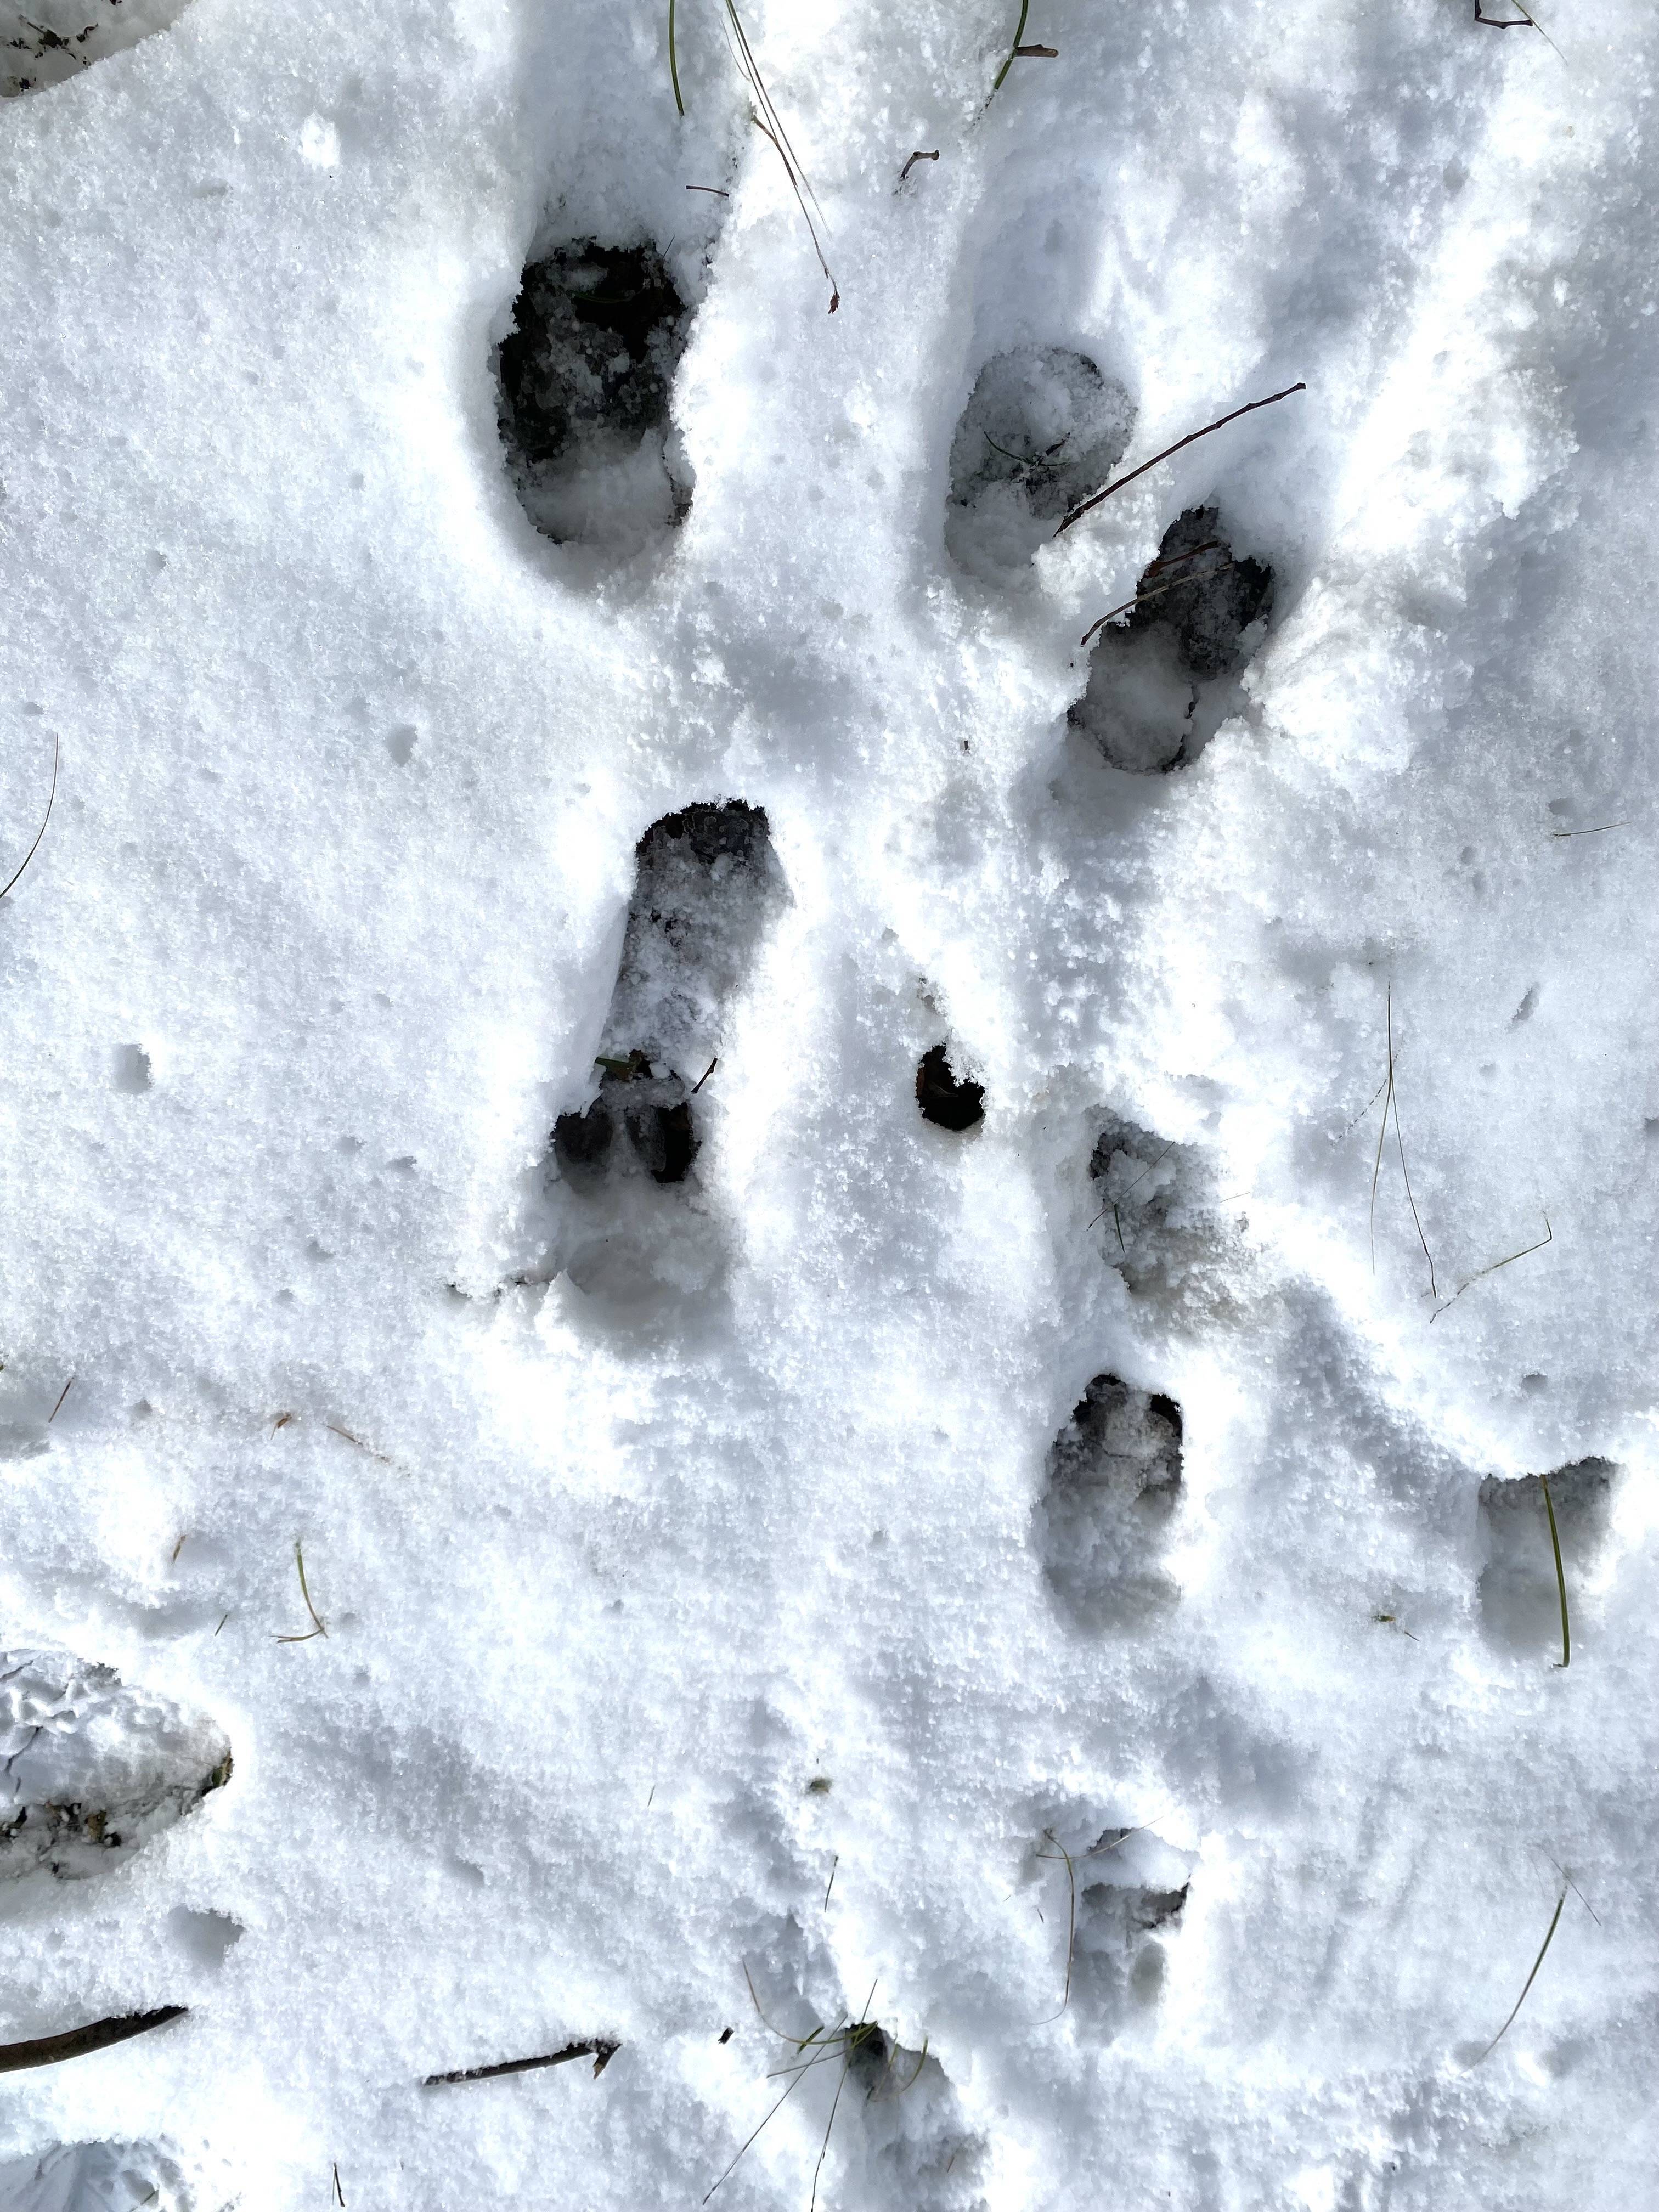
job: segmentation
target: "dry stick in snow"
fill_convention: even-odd
[[[1073,507],[1061,520],[1054,534],[1057,538],[1088,512],[1178,451],[1251,412],[1264,408],[1307,388],[1304,380],[1235,410],[1182,439]]]
[[[809,231],[820,267],[832,291],[829,312],[834,313],[840,306],[838,289],[826,260],[813,218],[814,210],[828,229],[827,222],[759,72],[751,48],[732,0],[725,0],[728,41],[739,71],[754,96],[757,112],[751,111],[750,119],[777,149]]]
[[[52,2064],[118,2044],[185,2014],[186,2007],[170,2005],[149,2011],[103,2019],[60,2034],[0,2045],[0,2072],[22,2070]]]
[[[1111,610],[1090,626],[1079,641],[1080,647],[1086,646],[1096,633],[1118,617],[1141,604],[1161,595],[1188,579],[1174,577],[1144,592],[1139,592],[1131,599]],[[1152,564],[1153,569],[1189,562],[1206,552],[1219,550],[1221,541],[1211,540],[1185,554],[1173,556],[1168,563],[1159,562]],[[1231,558],[1212,570],[1205,572],[1206,579],[1225,573],[1237,563]]]
[[[423,2078],[422,2086],[442,2086],[495,2078],[552,2067],[586,2056],[594,2057],[594,2076],[600,2075],[621,2045],[600,2038],[572,2043],[554,2053],[437,2074]]]
[[[1539,33],[1557,54],[1565,67],[1565,58],[1559,46],[1539,21],[1528,11],[1519,0],[1512,0],[1518,13],[1506,19],[1488,15],[1484,11],[1483,0],[1475,0],[1474,21],[1478,25],[1504,29],[1514,27],[1532,27]]]
[[[1553,1243],[1553,1229],[1545,1213],[1546,1237],[1534,1243],[1477,1272],[1465,1281],[1431,1316],[1431,1322],[1437,1319],[1476,1282]]]
[[[1551,1944],[1564,1907],[1566,1890],[1564,1887],[1540,1951],[1514,2007],[1498,2033],[1466,2071],[1472,2071],[1479,2066],[1504,2038],[1522,2006]]]
[[[916,150],[908,156],[900,173],[900,183],[905,181],[911,169],[916,162],[922,161],[938,161],[940,157],[940,149],[930,151]]]

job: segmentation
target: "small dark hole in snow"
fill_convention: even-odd
[[[971,1079],[954,1078],[950,1068],[945,1043],[928,1049],[918,1066],[915,1081],[916,1099],[923,1117],[935,1125],[954,1132],[964,1132],[984,1120],[983,1086]]]

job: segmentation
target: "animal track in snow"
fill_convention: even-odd
[[[0,0],[0,99],[46,88],[77,76],[97,62],[169,27],[184,11],[190,0]]]
[[[694,805],[658,821],[641,836],[619,969],[597,1053],[598,1092],[586,1105],[559,1115],[552,1134],[550,1183],[569,1194],[563,1268],[578,1285],[632,1304],[653,1285],[687,1291],[706,1283],[711,1264],[700,1227],[665,1218],[659,1188],[695,1182],[694,1166],[702,1146],[702,1085],[715,1072],[730,1006],[745,981],[769,920],[786,895],[763,811],[735,799]]]
[[[1510,1651],[1532,1653],[1560,1645],[1559,1591],[1540,1477],[1487,1478],[1480,1486],[1480,1510],[1487,1555],[1478,1584],[1483,1628],[1491,1642]],[[1605,1459],[1591,1457],[1553,1471],[1547,1478],[1569,1588],[1574,1571],[1594,1565],[1608,1534],[1613,1482],[1618,1469]]]
[[[1085,1814],[1075,1808],[1047,1826],[1030,1855],[1028,1874],[1052,1874],[1054,1860],[1062,1860],[1073,1930],[1066,2003],[1090,2031],[1109,2040],[1135,2014],[1154,2006],[1163,1990],[1169,1941],[1180,1924],[1197,1857],[1167,1843],[1149,1827],[1106,1824],[1099,1809]]]
[[[1139,579],[1136,603],[1121,620],[1104,625],[1091,653],[1087,689],[1068,712],[1071,724],[1094,741],[1110,764],[1136,773],[1164,773],[1192,764],[1240,699],[1237,680],[1264,636],[1273,599],[1273,571],[1261,562],[1233,555],[1213,505],[1188,509],[1165,532],[1157,556]]]
[[[182,2169],[165,2150],[152,2143],[95,2142],[55,2145],[46,2152],[0,2166],[0,2212],[218,2212],[226,2203],[222,2191],[213,2191],[208,2199],[191,2189]]]
[[[1107,1258],[1133,1292],[1145,1296],[1182,1297],[1194,1272],[1217,1258],[1219,1230],[1205,1164],[1192,1148],[1162,1139],[1115,1114],[1105,1115],[1088,1165]]]
[[[115,1671],[58,1650],[15,1650],[0,1655],[0,1876],[16,1876],[44,1866],[59,1878],[85,1877],[123,1861],[194,1808],[206,1795],[228,1780],[232,1765],[229,1743],[216,1723],[146,1691],[124,1686]]]
[[[843,2197],[896,2212],[973,2212],[984,2203],[981,2191],[986,2147],[965,2125],[956,2092],[938,2058],[925,2051],[906,2048],[877,2026],[849,2049],[846,2084],[863,2119],[856,2141],[851,2130],[842,2139]]]
[[[678,526],[690,511],[694,479],[670,411],[675,373],[690,337],[692,313],[662,255],[649,243],[605,245],[589,238],[554,246],[527,264],[514,311],[514,327],[499,346],[500,427],[511,477],[521,503],[537,529],[556,543],[579,542],[621,556],[636,551],[656,534]]]
[[[1091,1631],[1127,1625],[1173,1596],[1172,1586],[1156,1564],[1163,1537],[1179,1503],[1182,1488],[1182,1420],[1179,1407],[1168,1396],[1136,1390],[1112,1374],[1097,1375],[1048,1452],[1045,1490],[1033,1512],[1045,1575],[1060,1605],[1075,1623]]]
[[[946,548],[959,566],[987,581],[1005,583],[1023,571],[1071,505],[1104,482],[1127,446],[1136,412],[1126,390],[1084,355],[1060,347],[1030,345],[994,356],[982,368],[952,439],[945,532]]]

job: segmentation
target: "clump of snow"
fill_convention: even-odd
[[[185,1714],[167,1698],[123,1685],[115,1669],[80,1661],[66,1652],[16,1649],[0,1653],[0,1878],[44,1868],[61,1878],[85,1876],[118,1863],[178,1820],[230,1778],[231,1749],[222,1730],[207,1717]]]

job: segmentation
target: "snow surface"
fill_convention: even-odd
[[[988,104],[1013,5],[744,9],[756,58],[822,207],[836,313],[781,160],[754,127],[713,0],[681,0],[676,117],[662,1],[197,0],[164,29],[0,106],[0,824],[21,859],[61,765],[47,836],[0,915],[7,1235],[0,1289],[0,1613],[10,1649],[58,1648],[224,1731],[235,1772],[185,1820],[94,1881],[8,1883],[5,2041],[176,2003],[186,2019],[3,2086],[0,2203],[94,2205],[126,2168],[162,2173],[181,2207],[696,2206],[770,2108],[794,2037],[823,2055],[714,2200],[789,2212],[825,2207],[1439,2212],[1657,2203],[1654,1406],[1659,1097],[1651,793],[1659,211],[1651,137],[1659,17],[1635,0],[1577,0],[1534,31],[1480,28],[1467,0],[1033,0],[1022,58]],[[532,255],[591,239],[657,246],[696,315],[672,391],[691,511],[633,547],[538,537],[502,455],[496,356]],[[781,892],[721,998],[690,1174],[582,1194],[550,1158],[552,1125],[592,1100],[644,831],[678,809],[732,799],[764,811]],[[1273,580],[1273,615],[1231,714],[1188,768],[1127,774],[1076,725],[1091,622],[1129,597],[1177,517],[1207,504]],[[1246,400],[1308,388],[1182,451],[1062,535],[972,569],[947,550],[955,440],[983,368],[1075,354],[1129,397],[1127,468]],[[1180,1480],[1052,1479],[1056,1440],[1099,1380],[1180,1409]],[[917,1063],[941,1043],[985,1117],[955,1133],[916,1111]],[[422,2079],[599,2039],[615,2058],[430,2088]],[[1540,1474],[1557,1486],[1573,1650],[1559,1661]],[[1065,1530],[1135,1601],[1067,1601]]]

